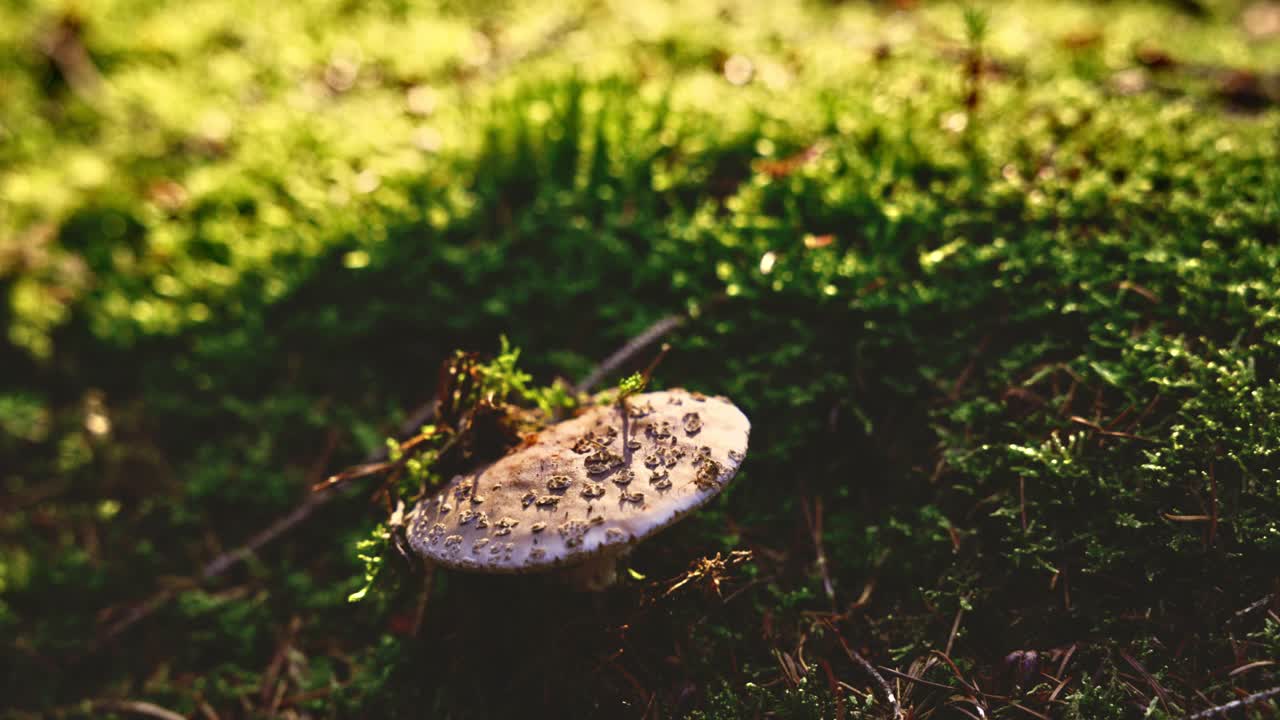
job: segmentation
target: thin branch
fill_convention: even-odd
[[[1213,718],[1228,717],[1230,713],[1276,697],[1280,697],[1280,687],[1274,687],[1222,705],[1216,706],[1187,717],[1186,720],[1206,720]]]
[[[353,466],[330,476],[318,483],[312,485],[312,492],[319,492],[350,480],[380,473],[396,466],[393,462],[382,461]]]
[[[541,57],[560,45],[566,37],[580,29],[586,24],[588,17],[585,13],[563,20],[528,46],[506,54],[497,54],[486,64],[482,68],[482,73],[488,77],[496,77],[515,65]]]
[[[1228,673],[1228,677],[1233,677],[1257,668],[1275,665],[1277,661],[1267,660],[1261,660],[1247,663],[1235,668]]]
[[[877,684],[892,709],[892,717],[896,720],[903,717],[902,710],[897,697],[893,692],[888,683],[872,664],[849,646],[843,637],[829,621],[823,622],[832,630],[840,644],[850,659],[862,668]]]
[[[820,497],[814,500],[814,507],[811,512],[807,499],[802,497],[800,505],[813,542],[815,547],[816,559],[816,564],[822,578],[824,590],[834,611],[836,604],[834,589],[830,576],[827,559],[823,542],[823,514],[822,501]]]
[[[880,665],[879,669],[894,676],[915,684],[919,684],[947,691],[948,692],[954,692],[956,688],[920,678]]]
[[[837,705],[836,712],[836,720],[845,720],[846,716],[846,710],[844,702],[844,696],[839,691],[839,686],[830,663],[824,658],[819,658],[818,662],[827,678],[829,690],[836,700]]]
[[[1215,543],[1216,533],[1219,522],[1218,505],[1218,492],[1214,464],[1211,460],[1209,468],[1210,490],[1211,507],[1210,514],[1210,522],[1208,530],[1207,544],[1212,547]]]
[[[964,689],[970,693],[975,701],[978,698],[1008,702],[1010,698],[1007,696],[983,692],[975,685],[966,680],[956,664],[948,655],[937,650],[932,650],[931,654],[941,659],[949,666],[954,676]]]
[[[203,700],[197,700],[197,707],[202,715],[208,720],[220,720],[220,717],[212,706],[207,702]]]
[[[98,649],[104,644],[130,627],[150,615],[168,602],[178,590],[174,588],[164,588],[131,608],[121,619],[104,628],[90,645],[90,652]]]
[[[977,368],[980,360],[988,348],[994,335],[990,332],[980,340],[973,352],[969,362],[954,382],[948,394],[948,398],[954,401],[958,399],[965,385],[973,375]]]
[[[1135,419],[1128,424],[1126,431],[1140,427],[1145,420],[1155,408],[1161,398],[1158,393]]]
[[[1268,594],[1244,608],[1234,613],[1234,618],[1238,618],[1248,614],[1264,607],[1273,601],[1273,594]]]
[[[66,83],[76,95],[91,105],[97,106],[102,94],[103,80],[84,43],[82,22],[71,14],[67,14],[59,20],[55,26],[40,37],[38,45],[42,53],[54,64]]]
[[[1068,419],[1074,423],[1084,426],[1103,436],[1135,440],[1151,443],[1157,443],[1153,439],[1125,432],[1108,430],[1096,423],[1080,416],[1072,416]]]
[[[600,363],[588,376],[574,386],[575,393],[587,393],[605,377],[630,360],[647,347],[685,322],[685,317],[677,315],[669,315],[657,321],[644,331],[630,340]]]
[[[123,700],[96,700],[91,703],[94,709],[103,711],[125,713],[150,717],[160,720],[186,720],[184,716],[155,704],[143,701]]]
[[[1149,672],[1132,656],[1126,652],[1120,650],[1120,656],[1132,667],[1137,671],[1154,691],[1167,712],[1169,712],[1170,704],[1167,692]]]
[[[399,443],[400,458],[392,461],[367,462],[347,469],[331,476],[320,482],[313,484],[311,488],[314,493],[330,489],[349,480],[355,479],[392,470],[391,479],[395,479],[411,456],[409,451],[439,434],[436,428],[428,428]],[[463,433],[459,432],[454,434],[440,451],[442,455]],[[388,455],[388,448],[383,447],[378,455],[384,458]]]
[[[1016,702],[1011,701],[1009,705],[1025,712],[1041,720],[1051,720],[1048,716],[1036,711]]]
[[[1025,532],[1028,530],[1028,523],[1026,505],[1025,477],[1020,475],[1018,479],[1021,526],[1022,531]]]
[[[1072,679],[1072,676],[1067,676],[1060,681],[1048,697],[1046,702],[1050,704],[1056,701],[1057,697],[1066,686]]]
[[[299,693],[295,695],[283,698],[280,703],[280,707],[285,708],[295,706],[307,701],[327,697],[336,690],[345,687],[345,683],[337,683],[337,684]]]
[[[332,489],[309,492],[304,498],[301,504],[285,516],[280,517],[241,545],[220,555],[204,565],[199,575],[199,581],[206,582],[217,577],[244,560],[252,556],[265,545],[308,519],[317,507],[325,503],[335,495]],[[89,647],[90,653],[99,650],[108,642],[162,607],[178,592],[179,588],[165,588],[134,607],[125,617],[104,629]],[[337,444],[338,436],[337,432],[330,432],[323,451],[312,468],[313,477],[322,472]]]
[[[276,684],[288,658],[288,654],[292,648],[295,637],[302,624],[301,618],[295,615],[288,625],[279,643],[275,654],[263,674],[259,692],[260,700],[263,704],[271,703],[268,714],[274,716],[278,706],[278,702],[281,697],[277,689]]]
[[[304,521],[310,516],[314,509],[332,497],[328,490],[309,494],[298,507],[251,537],[248,541],[231,551],[224,553],[205,565],[200,574],[201,579],[207,581],[222,574],[231,567],[256,553],[260,548]]]
[[[1057,675],[1061,677],[1065,675],[1065,671],[1068,664],[1076,651],[1078,647],[1078,643],[1073,643],[1063,656],[1059,666]]]
[[[961,605],[958,609],[952,625],[944,651],[945,655],[949,656],[951,652],[959,630],[965,606]]]

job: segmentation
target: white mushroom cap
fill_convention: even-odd
[[[546,428],[521,448],[474,473],[453,478],[439,492],[416,505],[408,525],[408,542],[417,552],[444,565],[458,569],[500,573],[529,573],[575,564],[600,556],[618,555],[709,501],[730,482],[746,454],[750,424],[746,416],[724,397],[708,397],[678,389],[631,396],[624,407],[616,404],[592,407],[576,417]]]

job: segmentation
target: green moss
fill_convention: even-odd
[[[425,4],[327,2],[263,7],[240,2],[104,3],[68,11],[30,2],[0,8],[0,343],[0,625],[13,640],[0,665],[0,690],[19,711],[74,707],[86,697],[150,698],[184,712],[268,713],[267,668],[286,644],[279,703],[323,715],[488,717],[544,704],[572,716],[643,713],[809,717],[882,712],[831,681],[872,687],[819,618],[835,612],[841,637],[872,660],[950,687],[900,689],[905,705],[940,713],[962,682],[932,652],[946,647],[966,681],[1055,717],[1177,716],[1278,682],[1270,665],[1234,677],[1221,671],[1279,653],[1265,603],[1280,562],[1280,250],[1275,98],[1234,95],[1222,71],[1274,68],[1280,45],[1248,39],[1230,2],[1190,15],[1174,4],[931,5],[887,15],[874,6],[794,4]],[[711,506],[631,557],[637,575],[603,600],[568,599],[554,589],[438,573],[420,638],[405,638],[424,582],[411,565],[381,546],[377,602],[345,603],[361,584],[356,545],[387,518],[354,487],[227,575],[204,582],[198,568],[295,507],[312,483],[375,452],[437,388],[439,363],[461,348],[494,357],[479,391],[552,412],[570,405],[569,384],[650,323],[675,312],[688,317],[650,383],[728,395],[753,419],[752,451],[734,486]],[[714,586],[664,594],[694,558],[740,547],[756,554]],[[87,639],[161,587],[177,598],[108,646],[117,664],[85,651]],[[1074,647],[1057,699],[1009,677],[1008,654],[1033,649],[1051,674]],[[70,76],[39,49],[60,24],[81,43],[102,83]],[[412,484],[430,482],[433,457],[413,457]],[[778,654],[807,663],[799,687]],[[1160,700],[1125,655],[1163,685]],[[818,524],[826,571],[816,565]]]
[[[722,687],[708,698],[705,710],[694,711],[689,717],[698,720],[728,720],[767,711],[777,717],[792,720],[817,720],[834,716],[836,710],[834,701],[824,692],[810,689],[810,685],[816,678],[803,678],[805,684],[795,688],[768,689],[749,682],[743,689],[736,689],[726,686]],[[862,717],[855,713],[852,717]]]

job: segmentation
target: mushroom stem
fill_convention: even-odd
[[[597,592],[605,590],[615,583],[617,576],[617,560],[626,553],[620,552],[603,552],[590,558],[579,564],[566,568],[562,572],[562,578],[575,590],[587,592]]]

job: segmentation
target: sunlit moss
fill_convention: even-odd
[[[96,100],[54,87],[30,34],[63,12],[61,3],[0,7],[0,50],[6,101],[0,108],[0,272],[10,340],[45,372],[72,386],[84,373],[107,378],[125,395],[103,441],[40,400],[0,395],[0,417],[25,477],[77,478],[49,547],[30,542],[38,574],[7,585],[97,599],[106,573],[183,575],[215,545],[292,507],[327,433],[339,428],[334,454],[370,451],[434,380],[433,360],[452,339],[518,331],[544,371],[581,376],[604,354],[670,311],[690,315],[663,372],[751,403],[763,449],[727,506],[745,531],[725,534],[721,516],[690,529],[689,547],[753,539],[784,546],[771,529],[794,527],[796,477],[828,502],[826,533],[840,592],[878,579],[866,617],[902,661],[926,655],[961,606],[997,647],[1059,643],[1066,628],[1108,653],[1139,616],[1174,623],[1234,612],[1241,577],[1257,584],[1280,544],[1274,510],[1275,344],[1280,341],[1280,263],[1273,248],[1277,154],[1275,110],[1233,115],[1211,82],[1136,68],[1135,52],[1151,42],[1183,62],[1267,68],[1280,61],[1276,43],[1250,43],[1227,16],[1192,20],[1165,4],[992,4],[982,49],[994,63],[975,107],[965,107],[964,16],[948,3],[889,13],[875,4],[618,2],[460,8],[459,4],[191,2],[182,6],[109,0],[79,7],[104,87]],[[262,554],[245,578],[270,589],[242,599],[185,592],[174,612],[199,626],[171,672],[203,676],[211,649],[229,650],[227,678],[208,681],[219,709],[253,687],[277,639],[272,612],[326,615],[352,573],[330,530],[371,520],[364,505],[307,542]],[[318,686],[367,703],[396,696],[340,635],[351,616],[328,624],[340,673],[307,629],[287,657]],[[822,604],[808,573],[787,570],[766,593],[725,605],[747,627],[776,610],[779,632]],[[822,679],[800,692],[744,690],[739,676],[729,690],[696,700],[730,718],[757,700],[831,716]],[[1125,713],[1126,689],[1090,657],[1087,684],[1063,690],[1071,713]],[[1199,514],[1217,481],[1231,493],[1213,555],[1200,529],[1163,516]],[[766,682],[775,658],[716,621],[706,635],[742,644],[741,675]],[[0,607],[0,627],[23,615],[22,642],[44,648],[53,622],[13,603]],[[1233,650],[1206,625],[1187,634],[1204,667],[1225,667]],[[1134,611],[1104,580],[1133,575],[1161,591],[1160,601]],[[1109,436],[1072,419],[1123,426],[1159,397],[1138,439]],[[1078,594],[1072,611],[1041,589],[1065,571]],[[726,670],[680,667],[680,676],[715,689]],[[1120,93],[1113,74],[1136,69],[1152,90]],[[157,534],[147,547],[110,534],[137,525]],[[28,539],[43,537],[20,512],[4,518]],[[79,546],[95,533],[108,551],[95,558]],[[158,671],[150,685],[190,700]],[[912,616],[922,596],[943,620]],[[105,607],[136,590],[110,587]],[[977,630],[959,629],[959,657]]]

